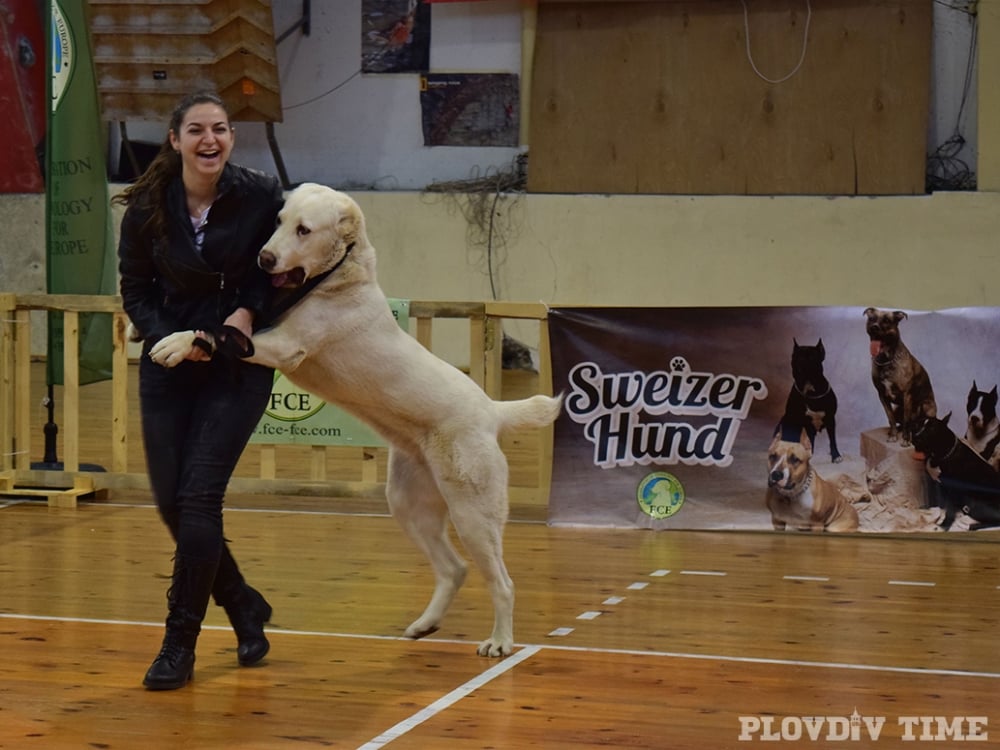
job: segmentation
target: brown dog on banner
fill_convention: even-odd
[[[779,425],[769,449],[766,505],[771,513],[774,530],[785,530],[787,526],[802,531],[852,532],[858,530],[859,520],[855,508],[838,490],[834,485],[824,480],[811,465],[812,447],[806,430],[795,426]]]
[[[867,319],[866,329],[870,339],[871,368],[872,380],[888,420],[888,440],[895,441],[899,436],[904,446],[910,445],[913,431],[927,418],[936,416],[936,402],[928,373],[900,338],[899,323],[908,316],[904,311],[891,311],[868,307],[864,313]]]

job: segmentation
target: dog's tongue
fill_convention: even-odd
[[[882,344],[881,341],[872,339],[870,342],[870,355],[873,357],[877,356],[880,352]]]
[[[280,273],[271,276],[271,282],[273,287],[278,288],[284,287],[288,281],[289,275],[288,273]]]

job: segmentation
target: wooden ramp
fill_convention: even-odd
[[[107,0],[89,2],[93,53],[102,112],[106,120],[126,121],[131,119],[166,121],[180,96],[201,89],[215,89],[222,96],[234,121],[282,122],[279,82],[271,3],[267,0]]]
[[[64,508],[76,508],[79,499],[101,500],[106,497],[106,491],[95,489],[93,478],[82,475],[73,476],[73,485],[69,487],[56,487],[33,483],[17,482],[13,472],[1,472],[0,477],[0,497],[35,499],[45,499],[49,507]]]

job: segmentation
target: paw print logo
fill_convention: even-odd
[[[683,373],[690,371],[690,366],[684,357],[677,356],[671,359],[670,364],[670,368],[672,372]]]

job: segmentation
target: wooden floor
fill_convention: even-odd
[[[517,588],[514,655],[501,661],[479,658],[474,647],[490,630],[492,614],[482,579],[474,569],[440,632],[416,643],[399,636],[424,606],[432,585],[429,569],[376,499],[234,495],[227,498],[226,532],[247,576],[273,602],[272,651],[260,668],[238,668],[233,636],[220,609],[212,607],[199,643],[195,681],[183,690],[152,694],[141,687],[143,673],[160,645],[172,548],[146,492],[136,491],[68,510],[50,509],[42,502],[0,501],[0,749],[229,750],[390,747],[394,750],[565,748],[727,749],[782,742],[865,748],[947,747],[986,735],[980,746],[1000,746],[1000,543],[991,532],[900,538],[721,532],[666,532],[549,528],[542,507],[514,504],[506,535],[507,562]],[[81,459],[103,463],[107,428],[85,431]],[[533,470],[515,444],[509,452],[513,477],[530,481]],[[83,405],[92,412],[107,414],[103,385],[95,383]],[[130,446],[130,471],[142,471],[141,442]],[[252,449],[240,471],[256,471]],[[35,435],[31,457],[41,458],[41,438]]]
[[[401,631],[421,609],[432,586],[428,568],[385,515],[336,512],[232,498],[226,514],[227,533],[248,577],[273,603],[272,652],[260,668],[240,668],[223,612],[213,606],[199,644],[195,680],[185,690],[147,693],[140,681],[160,642],[171,549],[152,505],[135,498],[55,511],[38,502],[13,502],[0,508],[0,748],[210,749],[359,748],[730,748],[806,735],[805,717],[827,717],[817,741],[863,748],[914,747],[948,747],[960,733],[987,733],[987,746],[1000,741],[1000,650],[997,645],[1000,592],[997,543],[985,538],[892,539],[721,532],[661,532],[551,528],[542,523],[512,522],[506,534],[508,564],[517,586],[516,654],[502,661],[476,656],[474,645],[490,631],[489,599],[475,570],[440,632],[422,641],[401,640]],[[855,710],[881,732],[873,742],[864,718],[853,728],[846,723]],[[982,717],[971,724],[955,717]]]

